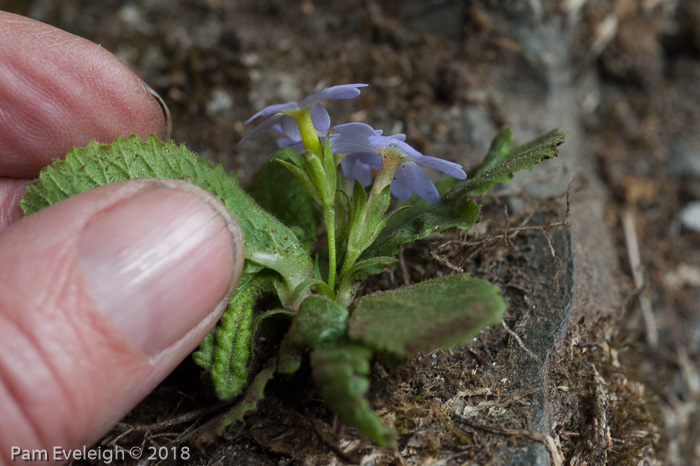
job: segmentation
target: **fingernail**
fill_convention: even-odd
[[[243,261],[242,238],[236,222],[224,207],[205,191],[182,182],[167,180],[147,188],[101,213],[85,227],[78,244],[78,260],[92,293],[127,341],[147,356],[157,354],[180,339],[204,318],[225,304],[238,278]]]
[[[168,107],[165,102],[159,94],[149,85],[142,80],[142,83],[148,92],[156,99],[160,106],[165,120],[166,131],[165,141],[169,140],[171,136],[172,132],[172,120],[169,108]]]

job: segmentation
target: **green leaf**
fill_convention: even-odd
[[[244,397],[228,411],[222,415],[216,417],[198,429],[203,432],[202,439],[206,444],[217,440],[222,434],[225,428],[234,423],[242,421],[244,417],[247,413],[257,409],[258,403],[264,399],[264,391],[267,384],[274,376],[276,367],[273,362],[258,373],[246,391]]]
[[[459,274],[426,281],[407,287],[395,290],[375,293],[361,298],[353,303],[348,324],[348,334],[351,339],[378,350],[390,352],[400,356],[468,343],[484,328],[499,322],[507,304],[499,295],[499,288],[483,280],[472,278],[465,274]]]
[[[317,209],[313,198],[299,179],[284,166],[277,161],[271,160],[264,163],[254,176],[250,185],[248,191],[256,201],[294,231],[306,250],[310,251],[316,240],[316,233],[321,220],[321,212]],[[288,160],[289,152],[280,150],[275,155],[278,160]]]
[[[232,213],[241,228],[245,242],[246,266],[243,273],[254,273],[264,267],[277,271],[284,278],[286,289],[290,295],[298,284],[314,276],[311,259],[290,229],[262,208],[240,187],[236,176],[226,174],[221,165],[215,167],[186,149],[184,145],[176,146],[173,142],[163,143],[152,134],[146,142],[134,135],[127,138],[117,138],[111,145],[101,144],[94,141],[84,148],[74,148],[67,155],[65,161],[57,161],[52,165],[42,169],[38,180],[28,185],[27,193],[20,203],[26,215],[69,197],[96,187],[128,179],[157,177],[184,180],[204,188],[220,199]]]
[[[360,180],[355,180],[353,187],[352,204],[351,216],[352,222],[350,226],[349,236],[351,243],[362,243],[367,234],[366,207],[367,209],[367,197],[365,189],[359,181]],[[348,250],[354,247],[362,247],[363,245],[359,244],[357,245],[353,244],[348,246]]]
[[[535,164],[557,155],[557,147],[564,142],[565,134],[557,129],[521,146],[505,149],[505,144],[510,142],[507,128],[497,135],[482,167],[493,167],[483,171],[477,170],[478,175],[458,184],[432,205],[424,201],[419,201],[412,207],[404,210],[390,219],[386,227],[372,245],[363,254],[363,258],[378,256],[394,256],[404,244],[424,238],[430,234],[452,228],[467,230],[476,222],[480,207],[470,199],[475,196],[482,196],[495,184],[509,182],[516,171],[524,169],[532,169]]]
[[[354,280],[369,274],[377,274],[381,273],[389,266],[398,262],[398,260],[392,257],[387,257],[381,256],[379,257],[375,257],[357,262],[349,270],[347,274],[350,279]]]
[[[301,367],[305,352],[305,348],[301,347],[295,340],[294,336],[291,332],[287,332],[283,338],[280,347],[277,364],[279,373],[284,374],[292,374],[298,371]]]
[[[390,218],[384,229],[378,236],[374,243],[362,254],[361,258],[369,258],[379,256],[393,256],[397,254],[402,245],[419,240],[433,233],[452,228],[466,230],[472,227],[476,221],[481,207],[473,202],[468,195],[456,198],[441,197],[438,202],[431,204],[420,201],[413,207],[405,209]]]
[[[310,287],[314,286],[317,293],[331,298],[335,295],[334,291],[328,286],[326,282],[321,279],[316,278],[306,280],[300,284],[294,292],[292,298],[294,302],[299,302],[303,301],[302,297],[308,296]]]
[[[566,133],[556,129],[523,145],[510,148],[507,152],[503,147],[505,139],[509,144],[509,133],[503,131],[496,136],[486,161],[490,164],[499,163],[493,167],[484,171],[472,179],[460,184],[444,197],[459,197],[466,194],[474,196],[482,196],[495,184],[509,182],[517,171],[524,169],[532,169],[534,165],[545,159],[554,157],[558,155],[558,146],[564,143]],[[493,161],[489,162],[489,155]]]
[[[289,330],[282,341],[279,353],[278,366],[280,373],[289,374],[296,372],[300,367],[307,347],[315,348],[322,345],[335,342],[345,336],[347,329],[348,312],[345,307],[328,298],[321,295],[310,295],[301,304],[299,310],[293,319]]]
[[[495,167],[500,163],[508,159],[511,153],[512,131],[511,127],[507,126],[504,126],[493,139],[488,152],[482,164],[472,173],[470,173],[470,179],[475,176],[483,173]]]
[[[325,343],[335,342],[345,335],[347,327],[348,312],[346,308],[328,298],[318,295],[311,295],[303,301],[297,314],[294,318],[289,332],[295,344],[315,348]]]
[[[337,295],[337,302],[346,306],[350,305],[356,293],[360,289],[362,279],[368,275],[381,273],[389,266],[399,261],[391,257],[380,256],[362,260],[356,263],[345,272],[341,280],[339,289]]]
[[[303,169],[296,165],[287,161],[280,159],[273,159],[274,162],[278,163],[284,167],[298,179],[305,187],[307,191],[312,197],[316,202],[320,203],[320,196],[310,177],[308,175]]]
[[[297,151],[289,147],[281,147],[274,153],[274,158],[280,160],[289,161],[294,165],[300,168],[304,166],[304,160],[301,154]]]
[[[219,399],[226,400],[238,395],[247,383],[249,374],[249,361],[252,355],[250,349],[255,330],[253,326],[253,307],[257,298],[263,293],[272,290],[275,277],[268,272],[260,272],[255,275],[246,275],[240,280],[228,306],[217,325],[207,336],[193,356],[195,362],[209,372],[212,384]]]
[[[354,427],[361,433],[367,436],[380,446],[390,446],[395,440],[395,432],[385,425],[377,415],[373,412],[364,396],[368,392],[370,384],[366,376],[370,370],[369,361],[372,354],[372,350],[360,345],[347,343],[325,344],[311,353],[312,375],[322,397],[326,402],[340,417],[346,423]]]
[[[350,224],[350,214],[352,203],[347,193],[343,189],[336,190],[335,203],[336,244],[339,256],[342,256],[341,251],[344,253],[346,240],[348,235]]]
[[[375,198],[368,201],[365,189],[358,180],[355,180],[353,192],[351,219],[346,255],[342,273],[345,274],[365,250],[373,243],[388,221],[391,216],[384,217],[390,202],[390,186],[386,186]]]

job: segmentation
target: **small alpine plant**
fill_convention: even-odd
[[[357,297],[363,280],[390,267],[402,246],[447,229],[469,230],[477,220],[481,206],[474,201],[498,183],[507,183],[515,172],[554,156],[565,135],[557,129],[520,147],[511,147],[511,130],[506,126],[496,135],[483,163],[470,171],[470,178],[459,164],[422,154],[410,145],[405,134],[388,135],[360,121],[333,126],[323,101],[356,98],[368,84],[345,84],[325,88],[297,102],[269,105],[244,122],[245,126],[264,118],[242,138],[241,144],[271,131],[278,136],[275,156],[263,164],[246,191],[239,186],[237,174],[230,175],[171,141],[161,142],[152,135],[146,142],[133,135],[107,145],[94,142],[84,148],[73,148],[64,160],[43,169],[38,180],[30,184],[21,205],[26,215],[61,200],[97,186],[133,178],[160,177],[187,180],[218,196],[237,220],[244,236],[246,261],[240,281],[222,318],[193,355],[219,399],[232,401],[232,407],[204,426],[210,439],[238,420],[263,398],[265,385],[277,374],[293,374],[305,363],[310,364],[312,377],[322,398],[344,422],[383,447],[394,443],[397,433],[373,412],[365,397],[369,389],[370,360],[377,351],[400,357],[445,347],[468,344],[484,327],[499,323],[506,306],[498,287],[464,273],[445,276],[397,289]],[[252,364],[257,332],[273,314],[290,321],[275,355],[259,355]],[[450,176],[436,186],[422,167]],[[277,299],[258,300],[265,294]]]

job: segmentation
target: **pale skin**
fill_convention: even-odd
[[[73,146],[85,146],[92,138],[109,144],[115,137],[134,133],[143,138],[152,133],[165,138],[166,125],[162,109],[131,70],[110,53],[96,44],[35,21],[0,11],[0,464],[10,463],[12,447],[31,449],[75,448],[94,443],[144,397],[193,350],[218,319],[237,282],[243,262],[242,240],[236,223],[218,200],[188,183],[159,180],[135,180],[94,189],[23,219],[18,205],[28,181],[36,177],[42,167],[63,156]]]

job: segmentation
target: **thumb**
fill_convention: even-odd
[[[181,181],[151,179],[117,183],[83,193],[16,222],[0,233],[0,449],[0,464],[7,460],[13,447],[31,449],[73,448],[92,444],[154,388],[198,344],[217,321],[241,273],[243,262],[243,242],[240,230],[228,210],[208,192]]]

